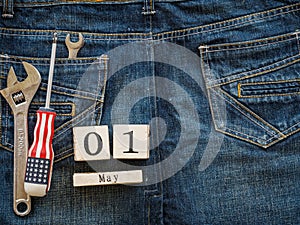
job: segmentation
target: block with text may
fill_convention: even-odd
[[[133,170],[129,171],[120,171],[97,173],[75,173],[73,176],[73,186],[76,187],[86,186],[103,185],[124,184],[133,184],[142,183],[143,179],[142,170]]]
[[[149,125],[113,125],[113,158],[118,159],[149,159]],[[73,127],[74,141],[74,157],[75,161],[109,160],[111,158],[110,154],[108,126],[87,126],[83,127]]]

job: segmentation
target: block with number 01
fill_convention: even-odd
[[[113,158],[118,159],[149,159],[149,138],[150,132],[149,125],[113,125]]]
[[[73,127],[74,143],[74,161],[81,161],[104,160],[109,160],[110,158],[109,139],[108,126],[88,126],[84,127]]]

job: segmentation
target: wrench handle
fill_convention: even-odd
[[[25,177],[25,185],[24,183],[25,190],[29,195],[34,196],[42,197],[46,195],[50,188],[52,173],[53,162],[54,154],[52,146],[52,142],[54,133],[54,121],[56,114],[53,109],[45,108],[40,108],[37,112],[37,122],[34,131],[34,140],[32,145],[29,150],[27,161],[27,165]]]
[[[22,111],[24,112],[19,112],[14,115],[14,124],[15,122],[14,131],[15,136],[14,141],[14,198],[13,207],[16,214],[20,216],[24,216],[28,214],[31,210],[31,199],[29,195],[25,192],[24,187],[24,172],[26,168],[26,164],[28,144],[28,135],[27,114],[27,110]]]

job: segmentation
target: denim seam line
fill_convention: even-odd
[[[282,136],[278,136],[278,135],[266,140],[265,141],[266,144],[261,144],[245,137],[235,135],[229,132],[226,132],[227,129],[243,135],[246,135],[238,131],[232,130],[228,128],[227,127],[226,130],[223,130],[219,128],[216,127],[215,129],[219,132],[235,138],[251,143],[261,147],[265,148],[265,149],[273,145],[282,140],[287,138],[292,135],[300,131],[300,128],[296,129],[297,130],[292,130],[292,128],[299,125],[300,123],[297,123],[288,129],[284,131],[284,133],[287,132],[284,137]],[[260,140],[262,140],[261,139],[254,137],[255,139]],[[245,136],[250,137],[252,137],[253,136],[247,135]],[[289,131],[290,130],[292,131]]]
[[[0,146],[3,146],[4,149],[8,150],[13,152],[13,145],[10,144],[7,140],[7,135],[2,135],[4,134],[9,131],[7,130],[8,124],[9,112],[9,108],[8,104],[4,103],[6,105],[4,106],[2,105],[4,101],[1,101],[0,119],[0,131],[1,135]],[[1,64],[3,60],[5,65],[5,62],[7,59],[0,58],[0,62]],[[2,113],[2,109],[5,108],[4,116],[5,116],[3,120]],[[1,73],[4,73],[4,67],[6,66],[2,66]],[[10,146],[10,148],[3,145],[4,142],[7,146]],[[2,125],[4,122],[4,126],[5,130],[4,130]]]
[[[283,60],[277,61],[279,62],[272,63],[269,65],[262,67],[253,70],[240,73],[239,74],[229,75],[223,78],[208,81],[208,84],[210,88],[214,87],[223,86],[223,85],[232,83],[237,81],[255,77],[271,72],[281,69],[299,62],[300,60],[300,55],[294,55],[296,56],[289,57]]]
[[[58,87],[54,85],[53,86],[52,93],[60,94],[66,96],[74,97],[83,99],[92,100],[96,100],[100,102],[102,102],[104,101],[102,95],[100,96],[86,96],[78,94],[72,94],[67,91],[75,91],[72,89],[70,89]],[[46,91],[48,89],[45,87],[40,87],[40,90]],[[0,76],[0,79],[5,79],[8,77]],[[85,93],[85,92],[76,90],[76,93],[80,92]],[[62,90],[55,90],[55,88],[60,89],[64,89]],[[92,94],[90,93],[86,93],[90,95]],[[60,104],[60,102],[55,103],[58,104]],[[33,104],[35,104],[34,101]],[[51,103],[52,105],[52,102]]]
[[[106,55],[101,55],[103,56],[97,57],[80,58],[76,60],[70,60],[63,58],[58,58],[57,57],[55,66],[57,67],[64,66],[78,66],[82,63],[84,65],[91,65],[96,62],[94,61],[100,60],[104,65],[106,67],[107,62],[106,62],[108,59]],[[57,85],[53,85],[52,88],[52,92],[55,93],[66,95],[73,97],[83,98],[86,99],[93,100],[99,96],[97,95],[91,94],[91,93],[87,91],[75,90],[70,88],[55,86]],[[6,57],[5,59],[12,59],[17,61],[11,61],[12,65],[13,63],[17,63],[20,64],[22,60],[23,61],[32,61],[33,64],[42,66],[46,65],[48,66],[50,59],[46,58],[31,58],[16,56],[8,56],[9,58]],[[46,90],[47,88],[47,83],[42,82],[41,85],[40,89],[42,90]],[[0,78],[5,79],[7,78],[7,76],[1,76]],[[72,63],[60,63],[63,62],[67,62],[65,61],[74,62]],[[85,60],[87,60],[91,62],[89,63],[85,62]],[[8,62],[7,61],[3,63],[3,64]],[[4,72],[2,72],[3,74],[4,75]],[[100,99],[102,99],[101,96]]]
[[[231,28],[240,26],[250,22],[256,22],[267,18],[271,18],[275,16],[280,16],[284,14],[295,12],[300,10],[300,3],[290,5],[281,7],[257,13],[254,13],[247,15],[210,24],[198,26],[190,28],[183,29],[153,34],[151,33],[118,33],[114,34],[104,33],[96,33],[82,32],[83,35],[94,37],[93,40],[97,40],[96,36],[97,37],[109,37],[111,38],[116,37],[115,40],[119,40],[117,37],[131,36],[136,38],[136,40],[141,39],[151,39],[151,37],[158,40],[164,40],[177,38],[196,35],[198,34]],[[77,33],[79,32],[69,31],[45,30],[14,29],[10,28],[0,28],[0,30],[5,31],[12,31],[16,30],[24,32],[32,33],[41,33],[48,32],[50,37],[53,32],[64,33]],[[123,38],[121,40],[134,40],[131,38]],[[89,37],[85,38],[88,39]]]
[[[115,3],[115,4],[120,3],[140,3],[144,1],[140,0],[76,0],[58,0],[60,1],[55,1],[51,2],[51,1],[30,2],[14,3],[15,7],[21,8],[28,7],[47,6],[60,5],[81,4],[87,3],[91,4],[92,3],[96,4]],[[3,5],[1,4],[0,4],[1,7]]]
[[[73,148],[69,148],[71,149],[68,149],[62,152],[63,153],[55,154],[54,164],[55,163],[57,163],[75,154],[74,153],[74,152],[66,154],[68,152],[73,151]],[[11,148],[9,148],[5,146],[0,143],[0,148],[1,148],[6,151],[13,153],[15,151]]]
[[[55,132],[57,132],[65,127],[67,127],[71,124],[76,120],[77,121],[78,119],[83,117],[84,120],[86,114],[90,113],[90,112],[93,107],[98,108],[100,104],[101,108],[102,107],[104,103],[104,101],[102,100],[96,100],[96,102],[90,106],[85,110],[78,115],[74,118],[73,118],[55,130]],[[59,135],[54,135],[54,138],[59,136],[64,133],[60,133]],[[101,98],[103,95],[102,93]],[[78,124],[80,122],[79,120]]]
[[[101,96],[92,96],[91,97],[91,93],[88,93],[88,92],[71,89],[64,87],[59,87],[55,85],[53,85],[52,93],[60,94],[66,96],[74,97],[83,99],[92,100],[102,101],[103,103],[103,97]],[[45,91],[48,89],[45,87],[41,87],[38,89]],[[7,77],[5,76],[0,76],[0,79],[7,79]],[[73,94],[69,92],[74,92],[77,94]],[[86,96],[86,95],[90,95],[90,96]],[[81,92],[81,96],[80,94]]]
[[[297,41],[298,51],[300,55],[300,47],[299,34],[300,33],[298,29],[295,33]]]
[[[220,132],[236,138],[239,139],[246,141],[264,148],[268,148],[268,147],[285,138],[291,135],[291,133],[290,132],[287,136],[281,132],[280,131],[274,134],[270,133],[270,138],[268,139],[261,139],[261,138],[246,134],[240,131],[236,131],[232,129],[228,129],[227,127],[218,127],[214,116],[214,112],[212,110],[212,118],[215,125],[215,129]],[[235,105],[222,96],[215,90],[214,91],[218,96],[222,98],[241,113],[243,115],[251,121],[258,125],[260,127],[268,133],[270,132],[263,126],[258,123],[258,122],[262,122],[268,123],[259,117],[255,119],[250,117],[242,111]],[[244,136],[239,136],[234,134],[230,132],[230,130],[240,134]],[[260,144],[259,140],[263,141],[264,144]],[[250,111],[250,114],[255,114],[254,112]],[[210,107],[214,108],[216,107],[212,106]],[[251,141],[251,137],[253,138]],[[215,110],[218,111],[218,109]],[[276,127],[275,130],[277,130]],[[247,107],[246,110],[247,112]]]
[[[92,100],[103,101],[103,96],[99,96],[95,94],[93,94],[87,91],[77,90],[71,89],[73,88],[61,87],[56,85],[52,85],[52,93],[60,94],[65,96],[69,96],[83,99]],[[38,89],[45,91],[47,90],[47,83],[42,82],[40,88]],[[3,70],[1,71],[2,75],[0,75],[0,79],[6,80],[7,79],[7,75],[3,75],[8,73],[3,72]]]
[[[11,111],[10,110],[10,106],[9,108],[8,103],[5,107],[5,129],[4,133],[9,132],[7,129],[9,122],[9,116]],[[5,139],[4,137],[4,143],[11,146],[13,149],[13,144],[10,144],[7,139],[7,135],[4,135]],[[2,118],[2,113],[0,110],[0,115]]]
[[[207,84],[205,85],[207,90],[208,95],[208,99],[209,99],[211,103],[210,104],[210,109],[213,116],[212,117],[213,121],[214,119],[214,118],[218,118],[218,121],[222,121],[222,117],[220,115],[219,110],[213,110],[213,105],[214,105],[218,104],[213,100],[216,98],[211,98],[211,96],[209,88]],[[210,77],[212,77],[211,72],[210,65],[208,61],[208,57],[204,57],[204,54],[207,54],[207,52],[200,53],[202,57],[200,58],[202,59],[201,62],[203,70],[202,71],[203,76],[208,73]],[[205,65],[204,60],[206,60],[206,64]],[[205,78],[205,83],[207,83],[207,81]],[[216,124],[215,121],[214,122],[214,124]]]
[[[68,110],[71,112],[67,113],[59,113],[59,108],[58,110],[54,110],[56,111],[56,115],[59,116],[75,116],[75,109],[76,107],[74,103],[72,102],[59,102],[51,101],[51,106],[64,106],[68,105],[71,106],[71,110]],[[31,105],[44,106],[45,103],[43,102],[32,102]],[[27,114],[31,115],[35,115],[36,114],[30,112]]]
[[[258,82],[242,83],[240,84],[243,86],[253,86],[251,85],[255,86],[257,85],[260,86],[258,85],[273,84],[287,83],[294,82],[300,82],[300,79],[293,79],[289,80],[284,80],[272,81]]]
[[[0,148],[4,148],[2,149],[10,152],[14,152],[13,147],[12,145],[10,148],[6,146],[1,143],[0,144]],[[8,145],[10,145],[9,142]]]
[[[264,130],[271,136],[276,136],[274,135],[279,134],[282,136],[286,136],[280,132],[280,131],[264,120],[259,116],[251,110],[242,104],[237,101],[237,100],[227,93],[220,88],[215,89],[210,89],[213,91],[220,97],[222,98],[241,113]],[[226,96],[228,99],[225,98],[222,94]],[[268,130],[265,126],[269,127],[269,129]],[[257,139],[261,139],[259,138],[257,137]]]
[[[155,2],[154,0],[144,0],[144,5],[142,14],[146,16],[147,15],[154,15],[156,13],[155,8],[154,6]]]
[[[300,126],[297,130],[297,128],[300,124],[300,122],[297,123],[289,128],[283,131],[285,133],[286,137],[287,137],[293,134],[298,132],[299,130],[300,132]],[[296,127],[295,130],[294,129],[293,131],[294,127]]]
[[[288,41],[298,40],[297,36],[295,32],[291,33],[289,33],[282,35],[271,37],[242,42],[232,43],[228,43],[215,45],[211,45],[205,46],[207,48],[207,52],[209,53],[220,52],[224,52],[231,51],[248,49],[253,48],[257,48],[265,46],[270,46],[275,45],[279,43],[290,42]],[[202,47],[204,46],[199,46]]]
[[[56,138],[60,136],[66,132],[72,125],[76,125],[77,124],[82,120],[85,119],[85,116],[92,111],[90,110],[94,108],[98,109],[98,108],[103,106],[103,102],[98,101],[97,103],[93,104],[90,106],[84,111],[75,117],[65,123],[59,127],[60,128],[55,129],[55,133],[56,133],[65,128],[64,132],[60,132],[59,134],[54,135],[54,138]],[[74,124],[74,121],[76,121],[78,122]],[[81,120],[79,120],[80,118]]]
[[[103,107],[104,103],[104,102],[106,91],[106,87],[108,76],[108,63],[109,59],[108,55],[103,54],[99,59],[99,63],[102,64],[103,64],[104,68],[103,69],[103,82],[102,80],[103,86],[101,94],[100,99],[95,102],[95,109],[96,107],[97,102],[103,105],[100,107]],[[98,120],[96,123],[98,125],[100,125],[102,114],[102,109],[98,114],[97,116]],[[98,86],[100,86],[101,81],[100,77],[101,77],[99,73]]]
[[[181,37],[190,36],[206,32],[211,32],[213,31],[226,29],[239,26],[250,22],[258,21],[264,19],[282,15],[282,14],[291,13],[295,11],[299,11],[300,9],[300,3],[295,3],[297,4],[294,4],[269,10],[257,13],[255,13],[222,21],[206,25],[199,26],[191,28],[187,28],[185,29],[166,32],[155,34],[154,33],[154,37],[165,36],[167,37],[162,37],[163,40]],[[193,33],[188,33],[191,32]],[[178,35],[173,35],[176,34]]]
[[[189,28],[184,29],[180,30],[169,31],[155,34],[149,33],[118,33],[114,34],[106,33],[97,33],[81,32],[83,35],[92,36],[94,37],[85,37],[85,40],[92,40],[96,41],[107,40],[107,38],[115,38],[112,40],[121,41],[146,40],[157,40],[157,41],[161,40],[165,40],[174,39],[196,35],[209,32],[220,31],[231,28],[236,28],[244,25],[250,22],[257,22],[261,20],[266,18],[264,17],[257,20],[253,19],[248,21],[242,21],[238,23],[231,25],[226,25],[226,22],[230,23],[231,20],[238,20],[245,17],[238,17],[233,19],[211,24]],[[21,36],[35,36],[33,32],[35,33],[48,32],[50,37],[52,32],[57,32],[58,34],[63,33],[71,33],[78,34],[78,32],[63,30],[38,30],[20,29],[4,28],[0,28],[0,30],[30,32],[31,34],[28,35],[24,34]],[[285,12],[281,12],[277,14],[266,17],[271,18],[277,16],[288,13],[291,13],[295,11],[299,11],[300,9],[296,9],[291,11]],[[216,28],[213,27],[218,24],[222,24],[225,23],[224,26],[221,26]],[[133,36],[129,38],[122,38],[126,36]],[[45,34],[41,36],[46,36]],[[248,15],[251,16],[252,14]]]
[[[259,98],[270,97],[274,97],[279,96],[277,97],[284,96],[289,96],[296,95],[300,95],[300,91],[291,92],[287,93],[277,94],[279,93],[275,94],[276,93],[272,94],[259,94],[255,95],[257,94],[247,95],[242,95],[240,91],[239,90],[238,97],[239,98]]]
[[[70,149],[67,149],[62,152],[58,154],[55,154],[54,161],[54,163],[56,163],[61,161],[73,155],[74,155],[73,148],[68,148]]]
[[[60,129],[62,129],[64,128],[63,132],[61,132],[58,134],[53,137],[56,138],[57,138],[62,135],[70,129],[75,126],[83,120],[85,119],[85,115],[89,113],[90,113],[90,109],[95,108],[95,110],[101,109],[103,106],[104,105],[100,103],[95,106],[96,105],[93,105],[86,110],[84,111],[86,112],[82,113],[75,118],[72,119],[61,126]],[[70,149],[65,150],[59,153],[60,157],[66,158],[72,155],[73,153],[68,154],[68,156],[66,155],[65,154],[73,148],[68,148]],[[56,159],[56,161],[60,161],[62,159],[57,156]],[[56,132],[59,130],[57,129],[54,131]],[[76,123],[73,122],[76,121]]]
[[[270,138],[264,140],[265,144],[264,145],[259,143],[253,142],[251,142],[255,144],[263,147],[266,148],[270,146],[283,139],[284,139],[300,130],[300,128],[297,129],[297,127],[300,123],[300,122],[299,122],[288,128],[283,131],[280,131],[265,121],[251,110],[241,104],[232,97],[225,92],[219,88],[218,89],[224,94],[228,97],[232,99],[235,103],[245,110],[254,115],[254,119],[255,118],[271,128],[273,130],[277,133],[275,134],[271,134],[270,132]],[[222,98],[241,113],[254,122],[260,126],[257,122],[259,122],[252,119],[245,114],[234,104],[229,101],[221,95],[215,90],[212,89],[218,96]],[[220,131],[226,132],[227,135],[228,134],[237,138],[241,138],[240,137],[230,133],[230,132],[227,133],[226,131],[229,128],[225,127],[225,131],[224,131],[219,128],[217,129]],[[263,140],[263,139],[256,137],[257,140]],[[244,140],[249,141],[250,141],[250,139],[244,138]],[[238,131],[236,132],[242,134],[244,134],[242,132]],[[262,127],[262,128],[268,132],[265,128],[266,127]],[[245,134],[244,135],[248,137],[250,136],[246,134]],[[214,122],[216,125],[215,121]]]
[[[99,59],[99,57],[82,57],[74,59],[64,58],[56,58],[55,60],[56,64],[56,67],[63,66],[73,66],[88,65],[92,65],[95,61]],[[15,60],[16,61],[11,61],[11,63],[21,63],[18,61],[29,61],[33,64],[38,65],[49,65],[50,61],[50,58],[46,58],[28,57],[3,54],[4,53],[0,54],[0,58],[7,59]],[[1,31],[1,27],[0,29]]]
[[[37,34],[41,36],[46,36],[50,38],[51,38],[54,32],[58,32],[58,38],[61,38],[61,36],[65,37],[68,34],[78,34],[78,32],[65,30],[54,30],[24,29],[20,29],[1,27],[0,29],[0,33],[1,35],[12,36],[18,35],[19,36],[23,36],[25,37],[30,36],[35,37]],[[108,38],[121,37],[122,37],[122,39],[113,39],[116,40],[142,40],[151,39],[152,34],[150,33],[97,33],[83,32],[79,32],[82,33],[84,37],[85,35],[85,40],[107,40]],[[127,38],[123,38],[124,37],[129,37]]]
[[[92,100],[103,101],[102,97],[96,96],[93,97],[93,96],[90,97],[78,94],[73,94],[63,90],[68,90],[64,87],[65,88],[58,87],[54,85],[53,86],[52,93],[55,93],[67,96],[75,97],[83,99]],[[67,89],[70,91],[75,91],[76,93],[80,92],[84,93],[84,92],[71,89]],[[43,87],[39,88],[42,90],[47,90],[47,88]],[[61,89],[62,90],[57,90],[53,88]],[[86,93],[89,94],[91,95],[91,93]]]
[[[14,0],[2,0],[3,9],[2,16],[4,18],[12,18],[14,13],[13,9],[14,7]]]
[[[238,97],[241,98],[260,98],[264,97],[281,96],[285,96],[296,95],[300,94],[300,91],[293,91],[288,92],[284,93],[279,93],[261,94],[254,94],[244,95],[242,94],[243,90],[243,87],[252,86],[258,86],[270,84],[281,84],[295,82],[300,82],[300,79],[293,79],[291,80],[285,80],[266,82],[260,82],[242,83],[238,83],[237,87]],[[280,88],[276,88],[277,89],[281,90],[282,89],[284,90],[289,87],[278,87]],[[245,90],[243,91],[253,92],[257,91],[256,89],[254,90]],[[297,88],[300,90],[300,87],[295,87]],[[272,88],[271,90],[273,90]],[[274,89],[275,90],[275,87]]]
[[[56,58],[55,60],[56,64],[54,65],[59,66],[70,66],[87,65],[91,65],[101,57],[94,56],[92,57],[82,57],[74,59],[66,58]],[[11,63],[21,63],[19,62],[23,60],[31,61],[32,64],[41,65],[49,65],[50,61],[50,58],[44,58],[32,57],[20,56],[4,54],[2,53],[0,56],[1,59],[11,60]],[[31,35],[35,37],[37,35]],[[6,63],[7,61],[3,62],[1,63]],[[1,31],[1,27],[0,29]]]
[[[256,145],[265,149],[266,149],[271,146],[280,141],[285,138],[282,137],[277,139],[272,142],[264,144],[261,144],[245,137],[235,135],[232,133],[228,132],[225,130],[221,130],[220,128],[216,128],[217,131],[224,134],[234,138],[239,139],[252,144]],[[248,135],[247,135],[248,137],[250,136]],[[238,131],[237,133],[239,133]]]
[[[248,140],[252,140],[247,138],[251,138],[258,141],[258,140],[264,142],[266,142],[266,139],[261,139],[263,138],[256,137],[252,135],[246,134],[237,130],[236,130],[226,127],[225,131],[224,129],[223,131],[227,133],[225,134],[230,134],[235,135],[232,133],[240,134],[241,136],[234,136],[237,137],[241,137],[243,138],[242,136],[244,136],[244,141],[245,140],[250,141]],[[233,131],[232,132],[226,132],[227,131],[227,130],[229,131]],[[255,143],[257,146],[257,142],[252,142]],[[219,129],[220,131],[220,128]]]

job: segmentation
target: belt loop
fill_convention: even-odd
[[[145,15],[154,15],[156,12],[154,8],[154,0],[144,0],[144,5],[142,14]]]
[[[13,6],[14,2],[13,0],[2,0],[3,9],[2,16],[4,18],[13,18],[13,14],[14,14],[13,10]]]

